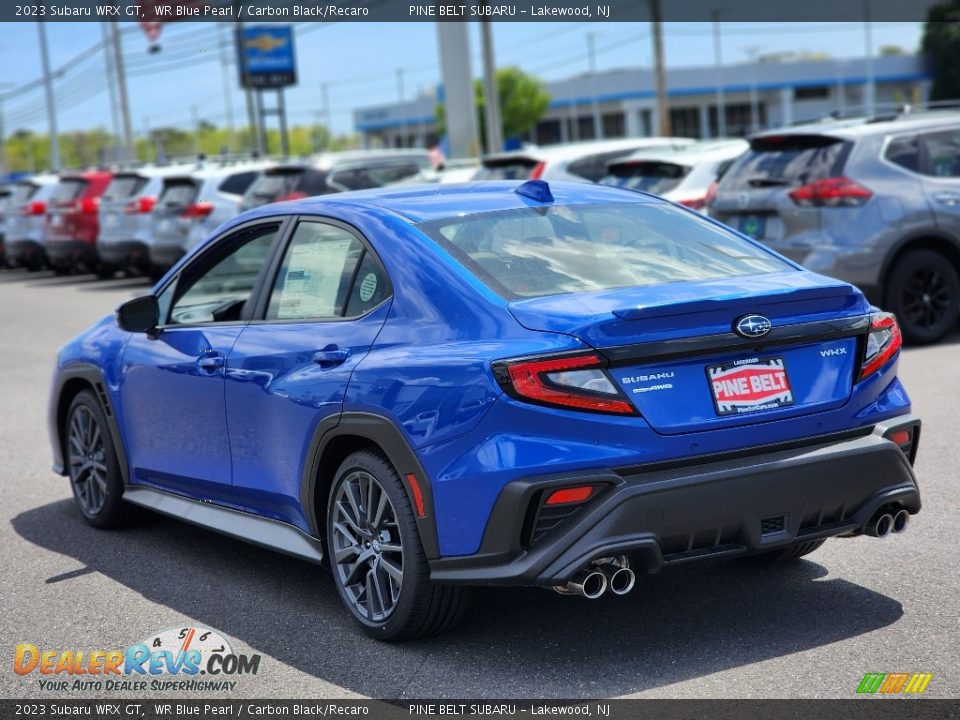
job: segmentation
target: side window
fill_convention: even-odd
[[[244,307],[250,299],[261,269],[266,263],[270,248],[279,230],[278,224],[248,229],[228,238],[217,241],[217,245],[223,247],[222,251],[213,250],[186,269],[177,285],[169,316],[169,325],[208,322],[234,322],[241,319]]]
[[[922,139],[925,146],[927,164],[926,173],[936,177],[949,178],[960,177],[960,130],[950,130],[923,135]]]
[[[299,321],[328,319],[363,313],[386,297],[387,288],[383,273],[358,239],[351,233],[339,227],[319,222],[302,222],[298,226],[286,252],[269,301],[267,319]]]
[[[218,188],[220,192],[238,195],[243,195],[260,173],[256,171],[244,171],[229,175],[223,181]]]
[[[885,152],[886,159],[893,163],[913,172],[920,172],[920,164],[919,145],[917,136],[910,136],[895,138],[889,143]]]

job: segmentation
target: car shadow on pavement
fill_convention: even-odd
[[[85,524],[69,499],[26,511],[11,520],[14,530],[29,543],[78,560],[85,568],[46,579],[48,593],[70,593],[73,578],[95,571],[198,623],[210,626],[293,668],[349,690],[376,698],[525,698],[612,697],[710,674],[844,640],[890,625],[903,615],[899,601],[842,579],[827,578],[827,570],[815,562],[803,561],[781,566],[760,566],[747,562],[712,563],[670,569],[656,575],[641,577],[630,596],[589,601],[537,589],[479,589],[462,625],[444,637],[389,646],[365,637],[342,610],[326,569],[144,511],[134,526],[120,531],[98,531]],[[284,670],[266,657],[259,674]]]

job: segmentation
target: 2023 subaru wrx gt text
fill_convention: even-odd
[[[806,554],[832,536],[881,535],[902,530],[921,504],[912,466],[921,430],[896,371],[901,337],[894,318],[871,307],[853,286],[810,273],[714,221],[652,196],[604,187],[531,181],[360,192],[270,205],[242,214],[176,265],[149,295],[127,302],[60,352],[49,414],[56,470],[69,477],[79,509],[98,528],[123,523],[132,504],[147,507],[312,561],[327,557],[338,593],[352,616],[374,637],[400,639],[441,632],[461,617],[470,584],[534,585],[592,597],[631,590],[637,574],[693,559],[747,555],[784,560]]]

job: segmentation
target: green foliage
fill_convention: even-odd
[[[496,76],[504,138],[518,137],[536,125],[548,108],[550,97],[543,82],[517,67],[510,66],[497,69]],[[481,144],[485,146],[486,139],[485,124],[485,101],[483,81],[478,78],[473,85],[481,140]],[[436,109],[438,132],[442,135],[445,131],[445,115],[443,105],[438,105]]]
[[[929,8],[921,42],[921,52],[926,55],[933,78],[933,85],[931,91],[931,100],[943,100],[960,98],[960,25],[960,0],[951,0]]]
[[[152,129],[147,137],[137,137],[134,144],[135,154],[139,161],[154,161],[160,158],[192,157],[200,152],[212,158],[224,151],[229,153],[248,152],[253,146],[253,135],[247,127],[237,128],[233,134],[226,128],[218,127],[207,121],[201,121],[196,132],[166,126]],[[119,156],[121,141],[102,128],[90,130],[65,132],[58,135],[61,164],[64,168],[83,168],[112,163]],[[16,172],[39,172],[49,168],[49,136],[19,129],[6,138],[6,156],[9,170]],[[304,155],[323,150],[339,150],[356,146],[358,140],[353,136],[334,137],[326,127],[321,125],[299,126],[289,127],[288,133],[291,156]],[[268,154],[279,155],[281,146],[279,129],[271,129],[267,131]]]

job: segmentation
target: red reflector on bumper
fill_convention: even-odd
[[[550,494],[545,502],[546,505],[553,505],[577,503],[585,501],[592,495],[593,486],[582,486],[555,490]]]
[[[425,518],[425,513],[424,502],[422,492],[418,482],[414,474],[407,474],[406,478],[410,487],[413,496],[415,507],[415,512],[419,518]]]
[[[908,445],[912,439],[912,433],[906,430],[897,430],[889,435],[888,439],[895,444],[899,446]]]

